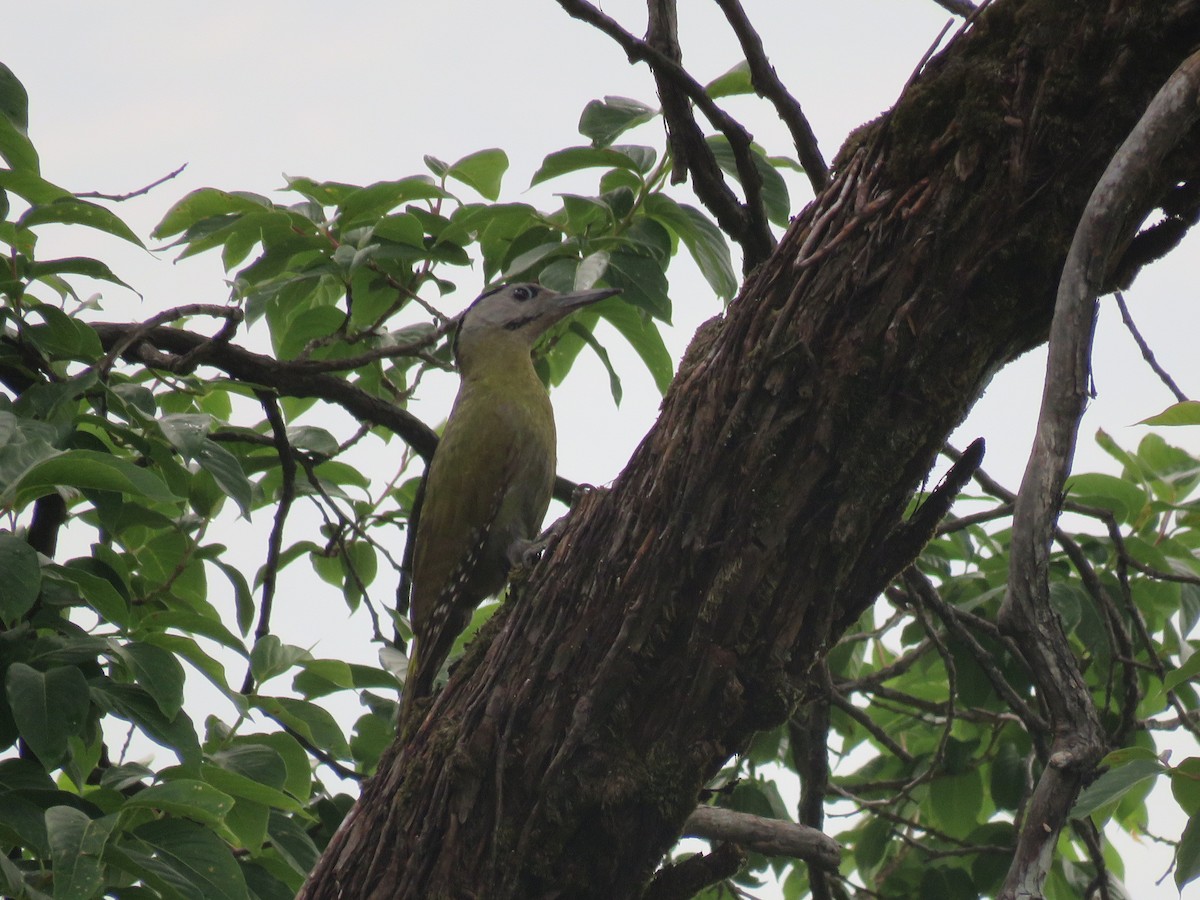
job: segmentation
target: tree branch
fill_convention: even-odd
[[[700,837],[710,840],[731,842],[764,855],[789,857],[815,863],[828,868],[836,868],[840,863],[841,849],[835,841],[819,830],[795,823],[771,819],[719,807],[700,806],[687,819],[682,832],[684,837]]]
[[[1088,389],[1090,348],[1097,307],[1096,296],[1123,244],[1130,239],[1140,213],[1161,187],[1162,163],[1200,116],[1200,52],[1184,61],[1151,102],[1144,115],[1111,160],[1095,188],[1079,222],[1062,275],[1051,328],[1046,381],[1034,447],[1016,500],[1008,592],[998,615],[1002,628],[1019,640],[1053,724],[1055,736],[1048,762],[1025,812],[1016,853],[999,897],[1003,900],[1039,895],[1052,858],[1052,849],[1079,790],[1104,751],[1102,730],[1090,693],[1049,600],[1048,553]]]
[[[691,75],[670,55],[631,34],[613,19],[585,0],[558,0],[561,7],[571,16],[592,25],[619,44],[631,62],[647,62],[659,86],[665,120],[672,135],[672,147],[685,153],[684,163],[691,172],[696,195],[715,217],[722,230],[742,247],[744,271],[749,272],[769,255],[775,244],[769,229],[761,200],[761,180],[751,152],[752,137],[743,126],[722,110]],[[734,154],[746,201],[743,205],[729,187],[689,108],[684,104],[677,108],[669,105],[677,89],[699,108],[712,125],[726,137]],[[652,23],[657,15],[659,43],[668,41],[661,30],[670,26],[671,15],[664,11],[654,12],[654,4],[673,4],[674,0],[651,0]]]
[[[662,868],[657,872],[642,896],[642,900],[689,900],[699,894],[705,888],[729,879],[739,871],[746,862],[746,855],[737,844],[724,843],[707,854],[697,854]]]
[[[1167,387],[1175,397],[1178,402],[1185,402],[1188,398],[1170,375],[1158,362],[1154,353],[1137,328],[1133,321],[1121,290],[1115,290],[1114,294],[1123,322],[1133,338],[1145,360],[1152,370]]]
[[[282,396],[319,399],[340,406],[360,421],[388,429],[400,437],[426,460],[431,458],[438,441],[437,434],[412,414],[380,397],[371,394],[324,370],[320,362],[283,361],[227,343],[213,343],[211,338],[181,329],[158,326],[147,329],[141,324],[89,322],[109,354],[119,344],[125,344],[119,355],[129,360],[149,367],[175,371],[181,359],[197,360],[195,354],[203,353],[203,363],[223,372],[232,379],[273,389]],[[568,504],[579,486],[559,476],[555,480],[554,497]]]
[[[258,622],[254,634],[256,644],[269,634],[285,524],[295,496],[296,461],[276,398],[270,392],[260,389],[255,392],[271,427],[273,443],[279,457],[282,478],[279,499],[268,541],[267,555],[263,571],[261,599]],[[248,694],[254,689],[255,683],[253,664],[249,664],[241,688],[241,693]]]
[[[829,169],[820,151],[816,137],[798,101],[790,94],[766,55],[761,38],[752,25],[739,0],[716,0],[737,36],[750,69],[753,84],[758,95],[770,101],[791,134],[798,158],[815,193],[819,193],[828,185]]]

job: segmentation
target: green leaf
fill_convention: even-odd
[[[1183,665],[1167,673],[1163,683],[1165,690],[1174,690],[1178,685],[1196,678],[1200,673],[1200,653],[1193,653]]]
[[[46,223],[81,224],[113,235],[141,247],[145,247],[142,242],[123,220],[110,210],[97,204],[71,197],[61,198],[44,205],[34,205],[21,216],[16,223],[21,227],[31,227]]]
[[[31,609],[41,589],[42,577],[37,553],[26,541],[7,533],[0,533],[0,570],[3,574],[0,584],[0,623],[10,627]]]
[[[291,795],[303,801],[312,794],[313,778],[310,756],[293,735],[281,731],[268,734],[251,735],[240,738],[240,746],[256,747],[262,745],[276,752],[284,763],[286,771],[285,782],[280,786]]]
[[[140,791],[125,801],[124,809],[136,808],[157,809],[177,815],[184,816],[212,826],[219,826],[234,804],[233,798],[205,781],[188,778],[178,778],[164,783],[150,786]]]
[[[618,298],[603,301],[595,307],[601,316],[615,327],[640,357],[652,377],[659,392],[664,395],[674,376],[673,363],[656,324],[649,316]]]
[[[5,898],[12,898],[12,900],[50,900],[50,896],[31,887],[25,880],[24,875],[14,862],[4,855],[0,854],[0,890]]]
[[[184,231],[202,220],[225,215],[263,211],[272,208],[272,204],[264,197],[246,192],[228,192],[210,188],[201,188],[190,193],[172,207],[151,233],[153,238],[162,239]]]
[[[305,875],[313,868],[320,854],[313,842],[301,826],[293,819],[287,817],[274,810],[271,815],[268,830],[273,843],[282,856],[298,873]]]
[[[1170,769],[1171,788],[1174,797],[1186,814],[1193,816],[1200,812],[1200,757],[1190,757],[1182,762],[1177,766]]]
[[[157,423],[162,433],[172,445],[184,455],[190,458],[196,454],[214,425],[212,417],[206,414],[184,413],[175,413],[162,416]]]
[[[48,276],[67,274],[80,275],[112,283],[133,290],[133,288],[121,279],[104,263],[95,259],[84,257],[72,257],[34,262],[29,267],[28,273],[30,280],[46,280]]]
[[[555,242],[549,242],[533,248],[517,256],[509,265],[499,280],[507,281],[530,272],[548,259],[558,256],[573,256],[576,251],[565,243]]]
[[[133,834],[153,849],[155,858],[175,872],[184,883],[198,889],[197,896],[212,900],[249,900],[249,894],[240,869],[226,844],[207,828],[185,820],[166,818],[147,823],[137,828]]]
[[[8,667],[5,679],[6,696],[21,736],[48,770],[56,769],[66,757],[69,737],[81,735],[90,708],[87,682],[80,670],[73,665],[61,666],[42,672],[18,661]]]
[[[983,794],[982,776],[977,768],[963,774],[943,776],[935,779],[930,785],[930,800],[934,814],[945,830],[956,836],[966,836],[976,825],[982,808]]]
[[[27,136],[28,122],[28,95],[24,87],[9,67],[0,62],[0,154],[13,169],[22,169],[36,174],[39,167],[37,153]]]
[[[11,191],[32,204],[48,203],[60,198],[72,197],[70,192],[40,177],[37,173],[35,158],[33,166],[25,167],[15,165],[13,170],[0,169],[0,189]],[[32,152],[32,144],[28,149]]]
[[[622,293],[621,299],[646,311],[656,318],[669,323],[671,318],[671,303],[668,293],[668,283],[662,267],[654,259],[624,251],[613,251],[610,255],[605,280],[613,287],[621,289]]]
[[[637,100],[616,96],[606,96],[603,101],[595,100],[589,102],[582,112],[578,127],[580,133],[591,140],[595,147],[606,147],[624,132],[638,125],[649,121],[659,114],[657,110]]]
[[[181,499],[173,494],[155,473],[103,452],[84,450],[71,450],[39,463],[26,472],[17,485],[12,486],[0,496],[0,503],[6,500],[20,506],[38,497],[51,493],[61,486],[113,491],[156,502],[173,502]]]
[[[775,167],[771,165],[757,146],[750,148],[754,165],[760,176],[762,183],[761,193],[763,205],[768,219],[773,224],[783,227],[787,225],[790,214],[790,200],[786,183]],[[727,138],[722,135],[713,135],[705,138],[719,166],[740,183],[741,179],[733,150]]]
[[[154,700],[165,717],[171,720],[182,709],[184,700],[183,694],[185,674],[182,666],[174,654],[161,647],[141,642],[130,642],[119,646],[118,651],[137,681]]]
[[[267,827],[269,819],[269,808],[262,804],[239,799],[225,819],[224,826],[235,836],[234,847],[248,851],[251,857],[259,856],[267,836]],[[289,893],[286,900],[293,900],[295,894]],[[243,875],[249,874],[243,865]],[[255,887],[250,884],[252,892]]]
[[[575,271],[572,289],[578,291],[591,290],[608,269],[609,255],[607,251],[598,251],[589,255],[580,262]]]
[[[1185,828],[1176,851],[1176,861],[1174,877],[1177,886],[1181,891],[1184,886],[1200,876],[1200,817],[1192,816]]]
[[[708,83],[703,90],[713,99],[718,99],[724,97],[754,93],[755,89],[753,83],[748,62],[743,59],[724,73]]]
[[[206,471],[211,475],[227,496],[234,500],[244,517],[249,518],[253,494],[253,488],[238,459],[229,451],[215,441],[206,439],[201,445],[194,459]]]
[[[1100,507],[1112,511],[1121,522],[1132,522],[1138,517],[1148,502],[1148,498],[1143,490],[1137,485],[1121,478],[1099,473],[1089,473],[1070,477],[1067,488],[1071,498],[1082,504]]]
[[[303,812],[303,805],[282,790],[269,784],[265,784],[253,777],[215,766],[206,765],[201,767],[205,779],[233,797],[297,813]],[[283,765],[277,754],[273,754],[279,763],[280,783],[282,783]],[[258,748],[270,752],[268,748]]]
[[[1118,800],[1132,789],[1148,779],[1155,778],[1167,771],[1167,767],[1157,759],[1135,758],[1128,762],[1110,769],[1102,775],[1080,794],[1070,814],[1072,818],[1083,818]]]
[[[267,744],[247,742],[232,746],[213,754],[213,759],[219,766],[223,772],[234,774],[250,780],[256,784],[278,790],[284,787],[287,776],[286,764],[280,753]],[[205,766],[205,772],[215,767]]]
[[[300,660],[310,657],[309,652],[303,648],[284,644],[277,636],[269,634],[257,640],[251,652],[251,666],[257,683],[261,684],[272,678],[289,670]]]
[[[336,721],[328,711],[312,703],[291,698],[271,697],[256,697],[252,704],[272,718],[295,731],[311,744],[326,749],[338,758],[346,758],[349,754],[349,748],[345,738]]]
[[[30,311],[42,319],[43,324],[32,324],[26,332],[47,355],[92,362],[100,358],[103,352],[98,336],[89,325],[53,306],[41,303]],[[90,385],[81,378],[75,384],[80,394]]]
[[[129,623],[129,600],[106,578],[83,569],[74,560],[66,565],[53,570],[53,574],[74,585],[88,606],[92,607],[104,620],[112,624],[123,627]]]
[[[182,711],[170,718],[164,716],[154,699],[140,686],[117,683],[108,678],[93,679],[90,688],[90,696],[103,709],[138,726],[151,740],[175,752],[183,763],[194,763],[199,761],[201,751],[193,723],[188,715]]]
[[[451,166],[446,173],[446,177],[455,179],[471,187],[487,199],[494,201],[498,199],[503,175],[508,169],[509,161],[506,153],[497,147],[476,152],[460,159]]]
[[[639,169],[637,162],[627,155],[614,149],[591,147],[573,147],[554,152],[545,157],[541,166],[535,173],[530,183],[531,187],[564,174],[582,169],[599,167],[624,169],[637,173]]]
[[[999,746],[989,771],[989,787],[992,800],[999,809],[1017,810],[1023,797],[1026,779],[1025,762],[1013,741],[1004,741]]]
[[[46,810],[45,819],[53,866],[54,900],[87,900],[95,896],[103,885],[103,875],[100,857],[118,821],[116,815],[93,819],[77,809],[67,806],[56,806]]]
[[[0,116],[7,120],[23,131],[28,128],[28,95],[26,90],[15,74],[7,65],[0,63]]]
[[[381,181],[352,191],[338,201],[340,225],[344,229],[354,224],[375,219],[407,202],[448,198],[448,193],[426,176],[413,176],[395,181]],[[401,214],[389,218],[389,229],[399,228],[403,222],[402,238],[393,231],[385,233],[376,228],[376,234],[410,244],[415,236],[417,247],[424,232],[412,216]],[[415,235],[411,228],[415,223],[416,229]]]
[[[1171,426],[1200,425],[1200,401],[1187,400],[1171,405],[1158,414],[1142,420],[1136,424]]]
[[[709,285],[717,295],[727,302],[732,300],[738,286],[732,263],[729,247],[721,230],[698,210],[693,207],[678,203],[664,194],[653,194],[645,200],[646,213],[673,231],[686,246]]]
[[[622,398],[622,387],[620,379],[613,366],[606,349],[598,342],[593,333],[576,321],[571,321],[568,326],[569,330],[576,335],[595,352],[609,375],[610,389],[615,405],[619,406]]]

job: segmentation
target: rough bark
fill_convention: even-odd
[[[944,440],[1001,365],[1045,339],[1062,264],[1079,215],[1108,160],[1158,88],[1200,39],[1200,1],[1068,2],[1061,0],[998,0],[913,82],[892,112],[859,133],[843,153],[829,189],[795,219],[775,253],[748,281],[727,314],[699,332],[654,426],[611,491],[587,494],[559,541],[471,649],[411,742],[391,749],[304,890],[308,897],[636,898],[684,824],[705,781],[757,731],[781,723],[819,676],[821,655],[904,563],[890,549],[907,502]],[[1196,140],[1163,167],[1162,187],[1197,176]]]

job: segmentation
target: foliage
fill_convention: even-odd
[[[532,182],[599,180],[595,193],[560,193],[556,210],[500,200],[507,155],[490,148],[450,163],[427,156],[428,173],[365,186],[289,177],[281,200],[245,191],[198,189],[171,206],[153,234],[183,256],[219,251],[232,287],[227,303],[165,309],[143,324],[97,325],[98,299],[77,292],[80,277],[126,286],[104,262],[90,258],[42,259],[38,233],[46,225],[82,225],[142,246],[140,238],[107,206],[72,194],[44,178],[28,129],[28,98],[16,76],[0,65],[0,239],[9,250],[0,273],[0,507],[6,520],[0,538],[0,818],[0,894],[17,897],[283,897],[292,895],[352,802],[317,766],[352,781],[372,773],[394,730],[395,697],[404,671],[405,616],[377,601],[383,568],[399,569],[395,546],[416,494],[411,452],[376,482],[357,463],[365,449],[395,439],[380,423],[363,416],[340,434],[306,384],[334,376],[360,399],[403,409],[430,368],[450,368],[453,317],[440,308],[444,297],[462,301],[457,279],[536,279],[555,289],[618,286],[623,296],[581,313],[542,346],[537,362],[547,383],[560,383],[585,345],[609,368],[614,400],[620,401],[621,381],[593,328],[607,320],[664,391],[673,371],[657,325],[671,320],[668,263],[684,246],[718,295],[730,300],[738,283],[722,233],[699,210],[664,193],[671,162],[649,146],[614,144],[628,129],[658,114],[640,103],[612,98],[588,106],[580,130],[593,143],[550,153]],[[279,571],[304,564],[341,593],[350,609],[366,608],[380,652],[379,666],[317,658],[271,632]],[[266,513],[275,522],[256,572],[219,537],[222,522]],[[264,332],[273,354],[249,379],[223,356],[241,325]],[[312,501],[325,522],[319,532],[285,544],[285,524],[295,498]],[[231,722],[210,713],[201,725],[190,686],[199,673],[234,710]],[[352,722],[334,717],[339,695],[359,699],[363,712]],[[224,323],[212,339],[186,330],[206,316]],[[131,759],[152,742],[165,750],[150,766]],[[80,553],[62,562],[54,557],[59,538]],[[171,344],[171,336],[194,341],[186,352]]]
[[[366,397],[404,408],[430,369],[450,367],[452,318],[442,306],[463,281],[537,278],[552,288],[619,286],[623,297],[580,313],[541,347],[537,363],[548,384],[560,384],[586,345],[607,368],[618,403],[622,382],[593,327],[607,320],[665,391],[673,371],[658,329],[672,314],[667,268],[682,245],[717,295],[729,301],[738,287],[726,240],[704,213],[666,193],[671,156],[618,139],[659,114],[638,101],[611,97],[587,105],[579,127],[588,144],[550,152],[531,182],[573,185],[598,175],[591,193],[560,192],[554,210],[501,200],[508,157],[490,148],[450,163],[428,156],[428,173],[364,186],[289,177],[281,199],[207,187],[173,204],[154,233],[184,255],[218,251],[231,278],[228,304],[165,310],[143,326],[102,328],[76,286],[80,278],[125,285],[101,260],[39,257],[39,228],[67,223],[142,243],[110,208],[71,194],[41,176],[21,84],[0,66],[0,240],[10,249],[0,276],[0,380],[0,572],[0,892],[14,897],[289,897],[352,803],[330,775],[356,780],[371,773],[392,736],[396,692],[403,670],[404,614],[375,599],[400,566],[393,551],[416,494],[410,451],[384,477],[367,478],[358,454],[397,437],[361,410],[350,427],[331,425],[332,402],[305,379],[333,375]],[[811,784],[844,819],[828,820],[846,853],[839,877],[889,898],[987,896],[1007,868],[1018,816],[1039,769],[1040,717],[1019,652],[992,626],[1007,578],[1009,493],[985,482],[985,495],[973,499],[832,653],[829,744],[837,766],[828,784]],[[1076,476],[1067,507],[1076,517],[1053,558],[1053,599],[1080,656],[1114,744],[1107,770],[1082,797],[1047,888],[1049,897],[1076,897],[1097,877],[1120,878],[1122,861],[1089,823],[1144,833],[1149,785],[1165,777],[1191,822],[1179,846],[1179,884],[1200,872],[1196,757],[1172,765],[1156,756],[1155,730],[1195,727],[1197,659],[1188,637],[1200,616],[1195,458],[1152,435],[1130,452],[1100,434],[1123,474]],[[380,665],[350,664],[283,643],[270,629],[278,572],[306,564],[372,620]],[[807,748],[800,720],[760,738],[714,782],[711,802],[780,819],[793,817],[779,785]],[[241,376],[222,356],[243,321],[269,340],[277,383]],[[274,517],[258,570],[246,572],[216,526],[236,515]],[[787,860],[753,856],[737,886],[779,879],[788,898],[807,895],[810,873]],[[791,205],[779,169],[793,165],[755,149],[768,220],[784,224]],[[323,520],[321,531],[284,545],[284,526],[295,498],[311,501]],[[235,712],[199,722],[189,686],[199,673]],[[182,348],[150,327],[176,334],[203,316],[222,320],[220,332]],[[747,72],[736,68],[708,86],[713,97],[752,90]],[[131,761],[127,749],[151,741],[171,755],[150,765]],[[56,533],[68,515],[73,559],[55,559]],[[1159,425],[1195,423],[1195,408],[1183,406],[1153,420]],[[363,705],[354,722],[329,712],[346,695]],[[736,173],[726,141],[710,139],[719,165]]]
[[[1038,753],[1048,739],[1019,649],[994,626],[1008,571],[1012,493],[984,477],[986,493],[965,501],[916,563],[842,640],[829,657],[832,686],[829,744],[836,766],[826,792],[832,813],[858,813],[830,832],[846,850],[840,877],[889,898],[973,898],[993,895],[1006,873],[1015,838],[1014,819],[1021,814],[1042,766]],[[1104,773],[1081,794],[1074,810],[1074,827],[1062,840],[1046,890],[1047,898],[1081,898],[1101,878],[1109,879],[1109,896],[1127,896],[1120,884],[1125,863],[1096,825],[1148,836],[1147,795],[1157,779],[1168,779],[1173,796],[1191,820],[1178,845],[1175,879],[1181,887],[1200,873],[1200,794],[1196,786],[1200,755],[1171,764],[1161,756],[1154,735],[1184,729],[1196,735],[1198,698],[1192,682],[1200,666],[1190,634],[1200,617],[1200,516],[1200,460],[1151,433],[1130,452],[1100,431],[1096,440],[1122,467],[1121,478],[1097,473],[1073,476],[1064,509],[1077,532],[1060,534],[1051,562],[1051,599],[1079,656],[1111,742]],[[726,797],[743,810],[778,817],[781,806],[773,779],[806,751],[794,725],[759,738],[752,753],[721,775]],[[807,896],[809,873],[782,860],[758,860],[784,879],[785,897]],[[1189,412],[1183,404],[1162,415],[1184,423]],[[758,884],[762,871],[741,876],[742,885]]]

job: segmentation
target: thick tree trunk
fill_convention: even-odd
[[[391,750],[306,887],[308,897],[636,898],[677,835],[707,779],[758,730],[780,724],[803,696],[824,652],[917,549],[898,527],[907,502],[945,439],[1001,365],[1045,339],[1060,269],[1081,209],[1111,154],[1162,82],[1200,40],[1200,1],[999,0],[915,80],[892,113],[855,135],[828,190],[796,218],[772,258],[751,277],[726,316],[697,334],[655,426],[611,491],[586,495],[559,542],[474,645],[411,742]],[[1197,174],[1195,146],[1163,172],[1163,187]]]

